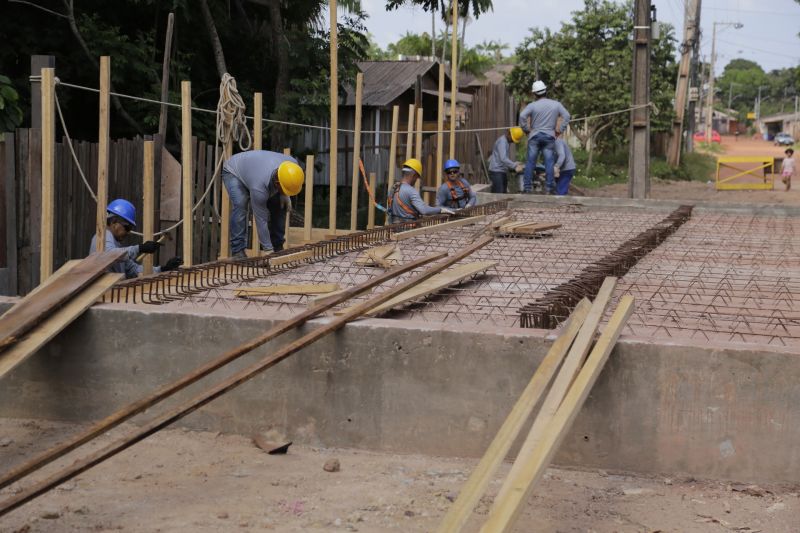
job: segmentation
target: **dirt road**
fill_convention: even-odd
[[[371,453],[352,450],[317,449],[293,446],[287,456],[269,456],[244,437],[175,430],[162,432],[31,503],[0,519],[2,532],[126,531],[147,532],[293,531],[425,532],[434,530],[477,461],[471,460]],[[800,518],[800,487],[750,486],[671,477],[637,477],[607,473],[551,469],[530,501],[515,531],[524,532],[728,532],[796,533]],[[55,442],[59,436],[75,432],[76,426],[29,420],[0,419],[0,463],[4,468]],[[498,476],[473,514],[467,531],[477,531],[484,520],[500,482]],[[323,463],[334,457],[340,461],[341,472],[323,472]],[[13,490],[3,490],[0,499],[5,499]]]

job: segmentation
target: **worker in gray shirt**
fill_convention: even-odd
[[[461,209],[477,205],[477,195],[465,178],[461,177],[460,164],[456,159],[448,159],[444,165],[444,170],[446,178],[437,192],[436,202],[436,206],[445,207],[452,209]]]
[[[409,159],[403,163],[401,181],[395,183],[389,194],[387,205],[389,215],[390,213],[392,223],[413,221],[422,216],[438,214],[454,214],[454,210],[444,207],[431,207],[424,203],[415,187],[416,181],[421,177],[422,165],[418,159]]]
[[[507,174],[509,171],[520,172],[525,167],[521,164],[511,159],[510,144],[512,142],[516,144],[524,137],[524,133],[521,127],[512,127],[497,139],[494,145],[489,161],[488,170],[492,193],[507,193]]]
[[[519,120],[519,125],[528,135],[528,154],[524,177],[524,192],[528,193],[532,191],[533,175],[539,152],[543,152],[546,175],[546,193],[555,194],[554,173],[554,141],[567,126],[570,119],[570,115],[560,102],[547,98],[547,87],[543,82],[537,80],[533,84],[534,101],[527,105],[520,115]],[[560,127],[557,126],[559,117],[563,118]]]
[[[233,206],[230,218],[230,242],[232,257],[237,258],[246,258],[248,207],[252,208],[262,255],[282,250],[285,239],[285,229],[286,214],[291,208],[290,197],[299,193],[305,180],[304,172],[295,159],[288,155],[264,150],[251,150],[234,155],[225,162],[222,172],[222,178]]]
[[[561,136],[555,140],[554,146],[557,158],[554,167],[554,175],[557,180],[556,185],[556,195],[568,195],[570,183],[575,174],[576,166],[574,158],[570,148],[566,141]]]

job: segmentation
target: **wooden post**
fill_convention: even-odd
[[[336,227],[337,193],[338,137],[338,45],[337,22],[337,0],[329,0],[330,38],[330,132],[329,155],[329,181],[330,191],[329,214],[329,231],[335,235]]]
[[[182,252],[184,266],[193,266],[193,232],[192,215],[193,193],[192,131],[191,114],[191,81],[181,81],[181,111],[182,125],[181,132],[182,196],[182,235],[183,241]],[[223,222],[225,218],[223,213]]]
[[[154,177],[154,141],[144,141],[143,150],[143,202],[142,225],[143,241],[146,242],[154,239],[155,212]],[[153,274],[153,254],[145,254],[142,262],[143,266],[143,275]]]
[[[392,191],[394,185],[397,153],[397,142],[399,122],[399,106],[394,105],[392,113],[392,126],[390,140],[390,145],[389,160],[387,182],[387,210],[388,208],[388,198]],[[384,224],[389,224],[389,217],[387,212]]]
[[[351,231],[356,231],[357,227],[357,218],[359,183],[359,166],[361,142],[362,108],[363,73],[358,72],[356,79],[355,114],[353,153],[353,164],[351,186],[351,200],[350,227]]]
[[[415,125],[416,129],[416,139],[415,158],[421,162],[423,161],[422,146],[423,111],[422,107],[417,109],[417,116]],[[424,177],[420,175],[420,179],[416,182],[416,189],[419,191],[421,187]]]
[[[291,216],[291,207],[286,214],[285,222],[284,249],[287,249],[289,246],[289,235]],[[283,153],[285,155],[291,155],[291,149],[287,147],[288,148],[284,148]],[[290,200],[291,203],[291,197]]]
[[[443,154],[444,134],[443,130],[444,124],[444,101],[445,79],[445,68],[444,64],[439,64],[439,71],[438,99],[437,120],[437,128],[436,169],[436,185],[437,192],[443,181]]]
[[[370,198],[369,205],[368,214],[367,229],[373,229],[375,226],[375,205]],[[375,172],[369,172],[369,183],[370,189],[375,195],[376,188],[376,184],[377,180]]]
[[[262,121],[263,111],[263,100],[261,91],[254,93],[254,110],[253,133],[253,150],[262,150],[263,142],[263,125]],[[253,257],[259,253],[260,245],[255,217],[253,214],[252,221],[252,246],[251,250]]]
[[[55,74],[53,68],[41,68],[41,78],[41,186],[42,190],[41,207],[42,211],[41,226],[40,284],[45,282],[53,273],[54,241],[55,196],[54,192],[55,184]]]
[[[312,239],[312,211],[313,207],[314,163],[314,155],[307,155],[306,158],[305,181],[305,194],[304,217],[304,242],[310,242]]]
[[[168,90],[169,72],[171,57],[171,49],[173,37],[174,19],[174,13],[170,12],[168,17],[163,58],[162,63],[161,90],[161,101],[166,102],[168,98]],[[168,110],[166,103],[161,103],[160,110],[158,132],[162,139],[165,137],[167,124]]]
[[[450,159],[455,159],[455,135],[457,91],[458,85],[457,81],[458,75],[458,45],[457,41],[458,1],[451,1],[452,7],[452,27],[453,29],[451,41],[451,93],[450,104],[451,108],[450,125],[449,154]]]
[[[110,98],[110,56],[101,56],[100,61],[99,126],[98,145],[97,197],[96,226],[97,243],[96,252],[104,252],[105,241],[107,197],[107,187],[109,152]]]

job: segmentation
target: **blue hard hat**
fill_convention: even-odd
[[[449,170],[453,168],[460,168],[460,164],[457,160],[453,159],[450,159],[445,162],[444,167],[445,171]]]
[[[115,199],[107,205],[107,213],[111,216],[117,216],[130,223],[131,225],[136,226],[136,214],[134,205],[129,201],[122,199]]]

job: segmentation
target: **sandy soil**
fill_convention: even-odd
[[[0,531],[24,532],[103,531],[122,530],[142,532],[171,531],[386,531],[418,532],[434,530],[463,484],[476,461],[291,446],[288,456],[268,456],[245,437],[173,430],[159,434],[0,519]],[[661,477],[637,477],[607,473],[550,469],[529,503],[515,531],[560,532],[796,532],[800,523],[800,487],[759,486]],[[4,469],[76,430],[76,426],[29,420],[0,419],[0,463]],[[472,515],[468,530],[477,532],[499,487],[499,476]],[[340,472],[324,472],[323,464],[334,457],[341,462]],[[2,500],[16,490],[13,486],[0,492]]]

